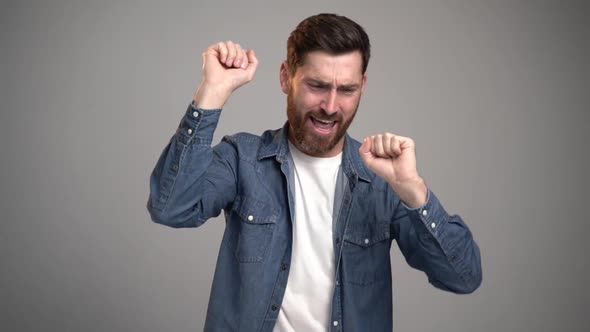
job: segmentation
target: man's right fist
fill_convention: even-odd
[[[258,61],[253,50],[245,50],[238,44],[231,41],[219,42],[208,47],[203,53],[203,74],[201,82],[193,98],[193,104],[200,108],[206,109],[221,108],[234,90],[245,84],[253,79],[258,63]]]

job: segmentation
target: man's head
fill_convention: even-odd
[[[324,13],[305,18],[291,33],[287,42],[287,60],[288,68],[291,74],[295,72],[297,68],[304,63],[306,54],[312,51],[323,51],[332,55],[337,55],[347,53],[354,51],[359,51],[362,56],[362,73],[365,74],[369,62],[370,54],[370,42],[368,36],[362,27],[355,22],[346,17],[333,14]]]
[[[311,156],[322,157],[334,156],[342,150],[345,134],[356,113],[366,81],[366,71],[370,55],[370,46],[368,37],[363,28],[348,18],[332,14],[320,14],[308,18],[301,22],[288,38],[288,52],[287,59],[281,66],[280,78],[282,90],[287,94],[287,112],[289,124],[289,139],[299,150]]]

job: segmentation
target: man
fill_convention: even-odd
[[[152,175],[148,208],[154,221],[173,227],[196,227],[225,211],[226,225],[212,287],[205,328],[210,331],[392,331],[392,293],[390,259],[390,243],[395,240],[410,265],[425,272],[433,286],[457,293],[472,293],[482,281],[479,250],[464,222],[457,216],[450,217],[416,171],[415,143],[409,138],[386,133],[367,137],[362,144],[349,137],[346,132],[355,115],[367,81],[366,70],[370,55],[369,39],[363,28],[346,17],[322,13],[303,20],[288,38],[288,59],[280,67],[280,85],[287,98],[287,122],[282,129],[264,132],[261,136],[244,133],[224,137],[221,143],[211,149],[211,142],[223,105],[233,91],[253,78],[258,64],[255,53],[229,41],[211,45],[203,54],[202,80],[176,133],[162,154]]]

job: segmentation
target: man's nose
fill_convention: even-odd
[[[330,115],[331,114],[335,113],[337,110],[337,92],[335,89],[331,89],[326,95],[322,107],[326,113]]]

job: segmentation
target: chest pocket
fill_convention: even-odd
[[[262,262],[267,254],[271,244],[275,223],[279,216],[278,210],[273,208],[270,204],[252,197],[242,196],[238,196],[233,204],[232,211],[239,219],[238,232],[238,239],[235,252],[236,257],[240,263],[249,263]]]
[[[389,227],[389,223],[364,223],[360,225],[352,225],[347,229],[343,238],[342,265],[343,274],[342,278],[343,282],[362,286],[369,285],[390,278],[391,273],[390,262],[390,248],[391,244]]]

